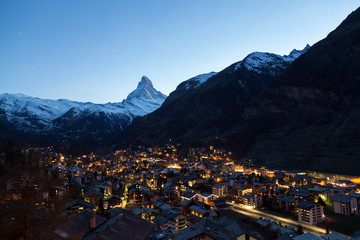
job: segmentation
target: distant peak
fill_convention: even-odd
[[[148,77],[144,76],[143,76],[138,84],[137,88],[132,92],[128,95],[127,100],[134,99],[134,98],[143,99],[153,99],[158,97],[158,96],[162,97],[166,96],[156,90],[153,86],[152,82]]]
[[[146,76],[142,76],[141,80],[138,85],[149,85],[153,86],[152,81]]]
[[[300,50],[294,49],[290,52],[289,56],[294,56],[296,58],[300,56],[302,54],[306,52],[311,48],[309,47],[311,47],[308,43],[303,50]]]
[[[152,81],[146,76],[142,76],[141,81],[150,82]]]
[[[21,93],[14,94],[6,93],[2,93],[4,94],[0,94],[1,95],[8,97],[20,97],[18,98],[30,97],[26,95]]]

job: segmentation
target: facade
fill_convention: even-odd
[[[297,202],[295,197],[293,196],[281,194],[277,196],[276,195],[274,203],[274,207],[287,212],[296,212],[296,204]]]
[[[302,201],[297,204],[298,213],[298,221],[310,224],[316,224],[323,221],[325,218],[324,211],[324,207],[320,205],[310,201]]]
[[[351,196],[343,194],[335,194],[332,198],[332,208],[334,213],[336,213],[344,215],[348,215],[357,214],[358,212],[357,205],[357,201],[355,197],[351,197]]]
[[[249,193],[247,193],[241,197],[242,203],[247,206],[254,208],[256,208],[261,207],[262,203],[262,196],[258,195],[257,194],[248,192]]]
[[[212,194],[216,195],[220,197],[226,197],[228,194],[228,189],[226,185],[224,184],[219,183],[215,184],[212,188]]]

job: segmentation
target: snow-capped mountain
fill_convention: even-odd
[[[308,44],[303,50],[294,50],[288,55],[282,56],[277,54],[269,53],[255,52],[250,54],[241,61],[235,63],[217,73],[212,72],[210,73],[199,75],[183,82],[177,86],[176,90],[172,92],[159,109],[134,122],[125,130],[123,138],[124,142],[128,141],[140,141],[146,144],[150,143],[166,141],[169,139],[185,141],[200,141],[200,139],[210,139],[215,136],[220,136],[229,132],[233,132],[242,120],[243,110],[271,83],[294,61],[301,55],[307,51],[310,47]]]
[[[163,104],[163,105],[167,105],[181,101],[181,99],[189,97],[187,96],[197,89],[209,79],[217,74],[216,72],[209,72],[211,73],[206,73],[198,75],[182,82],[177,87],[174,91],[170,93],[169,97],[167,98]]]
[[[189,80],[184,81],[183,84],[184,84],[186,89],[193,89],[198,87],[204,83],[211,77],[217,74],[217,72],[211,72],[209,73],[201,74],[189,79]]]
[[[293,50],[289,55],[281,56],[276,54],[255,52],[249,55],[240,62],[235,63],[218,73],[212,72],[196,76],[183,82],[172,92],[168,98],[154,88],[151,81],[145,75],[138,84],[137,88],[126,97],[122,102],[101,104],[76,102],[62,99],[58,100],[49,100],[30,97],[19,94],[15,95],[7,94],[0,95],[0,124],[23,132],[50,135],[56,138],[56,142],[68,143],[74,140],[81,141],[86,145],[90,140],[94,143],[116,135],[128,127],[135,117],[141,117],[153,112],[155,117],[146,116],[147,119],[154,119],[154,123],[149,124],[145,121],[142,126],[132,127],[141,133],[133,134],[141,137],[143,133],[155,131],[161,133],[166,131],[169,135],[173,132],[181,135],[185,127],[200,122],[199,126],[212,126],[215,122],[221,124],[213,130],[221,129],[223,122],[228,122],[238,118],[241,110],[263,89],[291,63],[309,48],[308,45],[303,51]],[[196,131],[204,135],[211,131],[204,127],[200,127],[194,131],[190,130],[186,134],[191,137]],[[161,123],[166,126],[156,126]],[[230,122],[226,126],[231,126]]]
[[[244,60],[237,63],[232,71],[237,71],[239,68],[244,67],[250,71],[254,71],[260,74],[263,73],[269,74],[274,76],[278,74],[283,70],[291,63],[308,50],[311,46],[307,45],[303,50],[297,50],[295,49],[291,51],[289,55],[282,56],[277,54],[272,53],[256,52],[249,54]]]
[[[53,131],[60,132],[68,132],[70,126],[72,131],[87,130],[95,131],[99,130],[99,126],[95,125],[94,119],[104,121],[104,125],[106,132],[114,132],[127,126],[135,116],[143,116],[159,108],[166,98],[166,96],[154,88],[150,80],[144,76],[139,83],[137,88],[133,92],[129,94],[127,98],[121,102],[116,103],[96,104],[89,102],[77,102],[64,99],[55,100],[43,99],[28,96],[21,94],[0,94],[0,120],[9,122],[15,129],[27,132],[46,133]]]
[[[167,96],[158,91],[154,88],[152,83],[150,79],[145,76],[143,76],[136,89],[128,95],[126,99],[122,103],[127,106],[133,115],[142,116],[155,110],[163,103]]]
[[[254,95],[254,89],[257,94],[257,91],[267,86],[271,82],[273,78],[277,76],[281,73],[293,62],[299,57],[310,49],[310,46],[307,44],[303,50],[292,50],[289,55],[284,55],[282,56],[277,54],[264,52],[256,52],[252,53],[247,56],[241,61],[229,67],[229,74],[236,75],[237,73],[244,72],[256,73],[256,74],[260,75],[260,79],[259,76],[256,81],[249,80],[248,77],[244,76],[238,79],[238,82],[241,86],[245,90],[252,95]]]
[[[10,94],[6,93],[4,94],[0,94],[0,109],[2,110],[3,114],[2,118],[14,126],[16,129],[26,131],[38,131],[47,130],[51,128],[53,120],[59,117],[71,108],[82,106],[80,102],[71,101],[64,99],[54,100],[46,99],[42,99],[34,97],[27,96],[22,94]]]

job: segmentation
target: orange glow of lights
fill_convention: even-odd
[[[353,178],[349,180],[353,182],[353,183],[360,184],[360,178]]]
[[[181,166],[177,164],[172,164],[168,166],[168,168],[181,169]]]

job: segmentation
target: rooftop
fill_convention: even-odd
[[[334,201],[344,203],[350,203],[350,202],[352,198],[351,196],[342,194],[336,194],[332,197],[332,201]]]

